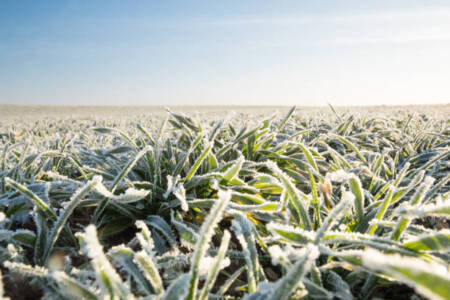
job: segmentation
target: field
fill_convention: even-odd
[[[450,182],[450,105],[431,106],[350,108],[224,107],[174,107],[168,110],[158,107],[38,107],[0,106],[0,267],[2,275],[0,294],[15,299],[370,299],[450,299]]]

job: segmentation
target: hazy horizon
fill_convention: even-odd
[[[87,107],[91,108],[102,107],[142,107],[155,108],[186,107],[190,108],[203,107],[252,107],[279,108],[289,108],[295,106],[299,108],[303,107],[308,108],[321,108],[330,106],[344,108],[358,107],[362,108],[367,107],[403,107],[412,106],[416,107],[425,106],[439,106],[446,107],[450,105],[450,102],[443,103],[424,103],[402,104],[357,104],[353,105],[333,104],[326,103],[326,104],[311,105],[305,104],[306,105],[286,104],[215,104],[202,104],[198,105],[192,104],[171,104],[167,105],[161,104],[93,104],[57,104],[59,103],[51,104],[22,104],[4,103],[0,103],[0,107],[72,107]]]
[[[352,0],[346,1],[246,1],[209,2],[199,1],[178,1],[158,3],[143,1],[124,2],[119,0],[90,2],[73,0],[57,1],[48,0],[36,2],[0,2],[0,104],[24,105],[119,106],[198,106],[222,105],[267,106],[334,106],[450,104],[450,3],[446,1],[390,1],[364,2]]]

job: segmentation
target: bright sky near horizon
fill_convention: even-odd
[[[299,0],[291,1],[162,1],[79,0],[29,1],[0,0],[0,104],[127,105],[323,105],[364,105],[450,103],[450,1],[427,0],[367,1],[356,0],[328,1]]]

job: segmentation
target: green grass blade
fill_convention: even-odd
[[[46,262],[53,249],[54,245],[56,242],[68,219],[74,210],[89,192],[94,189],[96,185],[101,183],[102,178],[98,176],[93,178],[93,179],[77,190],[66,205],[64,211],[59,215],[57,219],[53,225],[49,234],[48,240],[42,261]]]
[[[196,161],[192,166],[187,174],[186,179],[186,181],[190,181],[195,174],[202,163],[207,157],[212,148],[212,145],[208,145],[203,151]]]
[[[314,260],[319,256],[319,252],[316,246],[309,245],[304,248],[304,255],[296,261],[294,265],[290,269],[286,275],[277,283],[277,287],[274,291],[273,299],[284,300],[288,299],[294,288],[303,278],[310,269]]]
[[[402,243],[402,246],[415,251],[431,251],[446,252],[450,250],[450,230],[442,230],[442,231],[426,235],[408,240]]]
[[[209,272],[201,292],[198,299],[201,300],[207,299],[207,295],[209,295],[219,273],[221,264],[225,257],[231,237],[229,231],[225,231],[216,257],[214,263]]]
[[[186,300],[192,300],[196,299],[196,295],[198,283],[199,271],[200,264],[202,259],[205,255],[209,245],[209,243],[214,233],[214,229],[222,217],[222,215],[231,198],[231,191],[219,191],[217,203],[213,207],[210,212],[208,216],[205,220],[201,228],[200,232],[199,239],[196,244],[191,263],[190,274],[191,280],[190,278],[189,292]]]
[[[430,299],[450,299],[450,276],[446,267],[435,263],[427,263],[422,260],[414,258],[405,258],[398,255],[387,255],[374,250],[367,250],[363,255],[363,262],[364,266],[372,270],[385,274],[411,286],[414,287],[417,292]]]
[[[306,230],[312,230],[311,222],[307,211],[302,199],[302,194],[294,185],[288,175],[281,171],[275,162],[270,161],[266,163],[270,170],[275,173],[280,180],[283,186],[286,190],[290,200],[292,204],[298,212],[301,218],[302,224]]]

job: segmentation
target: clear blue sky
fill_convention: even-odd
[[[417,0],[375,1],[305,1],[123,1],[119,0],[97,1],[58,0],[52,1],[0,0],[0,103],[24,104],[117,105],[202,105],[227,104],[268,105],[323,105],[329,102],[335,105],[450,103],[450,1]]]

